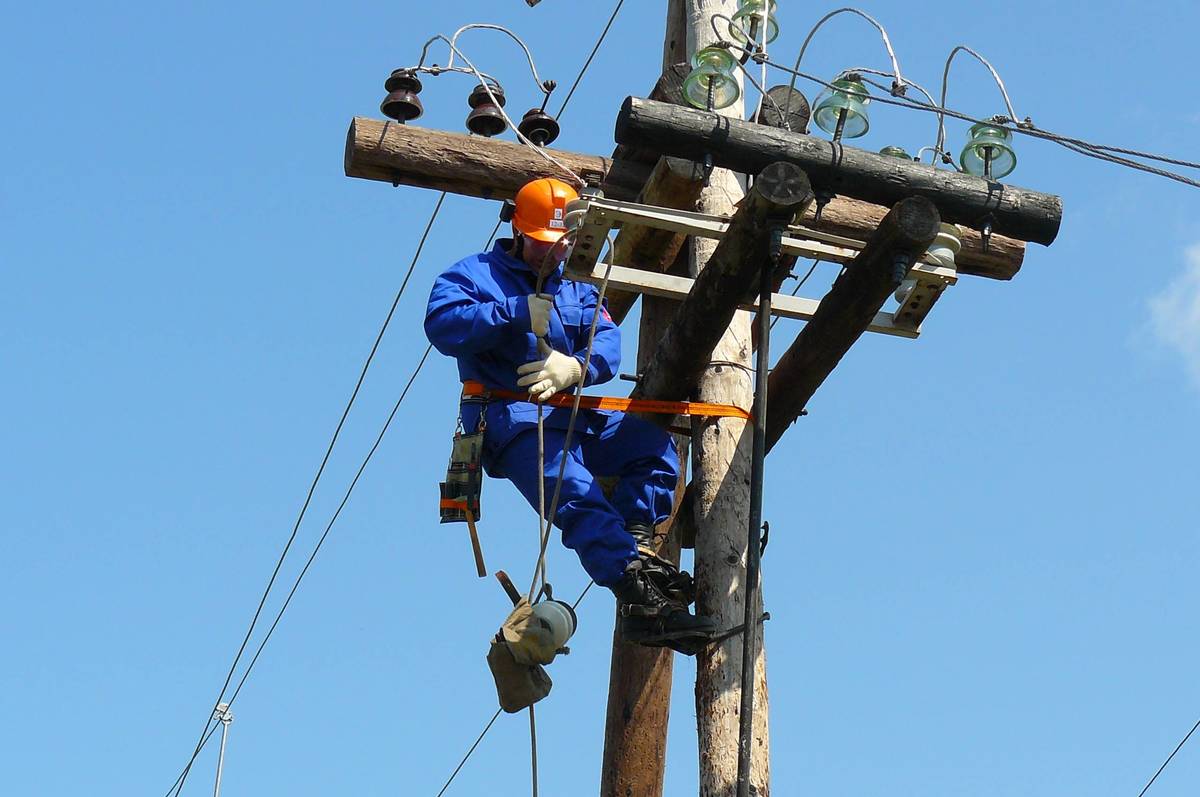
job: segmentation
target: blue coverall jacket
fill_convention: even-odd
[[[554,521],[563,531],[564,545],[577,551],[586,570],[600,585],[612,585],[636,556],[636,546],[624,526],[631,523],[657,524],[670,515],[679,464],[670,436],[657,427],[620,412],[580,410],[572,437],[560,500]],[[527,296],[535,291],[536,277],[527,264],[508,253],[513,241],[502,238],[491,251],[469,256],[444,271],[433,284],[425,320],[426,335],[439,352],[456,358],[461,381],[474,380],[492,388],[525,392],[517,383],[519,365],[542,359],[530,323]],[[595,287],[563,278],[560,270],[545,278],[541,293],[555,297],[547,338],[552,348],[576,357],[583,365],[592,318],[599,312],[592,352],[584,380],[585,386],[610,381],[620,363],[620,332],[605,309],[599,306]],[[488,475],[507,477],[536,508],[538,491],[536,424],[537,408],[533,402],[491,399],[482,410],[486,419],[483,462]],[[544,408],[546,501],[550,500],[560,467],[570,410],[562,408]],[[482,405],[466,401],[461,408],[463,425],[468,431],[478,427]],[[595,476],[619,476],[610,502],[595,481]]]

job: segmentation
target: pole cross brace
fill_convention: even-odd
[[[581,219],[565,269],[568,278],[599,285],[607,268],[597,261],[611,228],[634,224],[719,240],[729,227],[729,217],[596,197],[587,199],[588,208]],[[916,282],[904,305],[893,311],[879,311],[868,327],[868,331],[912,339],[919,337],[921,323],[943,291],[958,281],[957,271],[926,255],[913,263],[906,276]],[[780,246],[783,254],[842,264],[850,264],[865,246],[864,242],[791,224],[783,234]],[[612,264],[608,287],[679,300],[687,296],[692,287],[693,279]],[[820,304],[819,300],[776,293],[771,300],[772,315],[806,321],[812,318]],[[754,310],[757,304],[746,303],[741,309]]]

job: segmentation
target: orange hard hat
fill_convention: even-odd
[[[512,220],[513,225],[519,232],[536,240],[546,242],[557,242],[566,233],[565,216],[567,203],[578,198],[578,192],[567,183],[553,178],[540,178],[526,183],[517,193],[515,199],[516,208]]]

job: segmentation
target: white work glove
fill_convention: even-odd
[[[550,313],[553,306],[553,301],[551,297],[537,294],[531,294],[527,298],[532,332],[539,338],[548,335]]]
[[[583,368],[577,359],[552,349],[540,338],[538,342],[539,351],[545,359],[528,363],[518,367],[517,372],[519,378],[517,384],[523,387],[527,386],[531,399],[535,401],[544,401],[559,391],[580,382]]]

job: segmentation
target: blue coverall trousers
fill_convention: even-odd
[[[576,552],[589,576],[602,586],[611,586],[621,578],[627,565],[638,557],[635,541],[625,528],[627,524],[657,525],[670,517],[679,470],[678,458],[672,439],[665,431],[639,418],[612,411],[580,410],[591,414],[593,422],[578,424],[568,451],[561,494],[553,523],[561,529],[563,544]],[[509,478],[536,511],[538,499],[537,430],[529,430],[518,433],[492,458],[489,474]],[[545,472],[545,512],[549,509],[563,456],[565,432],[559,428],[544,428]],[[611,501],[604,495],[597,477],[618,477]]]

